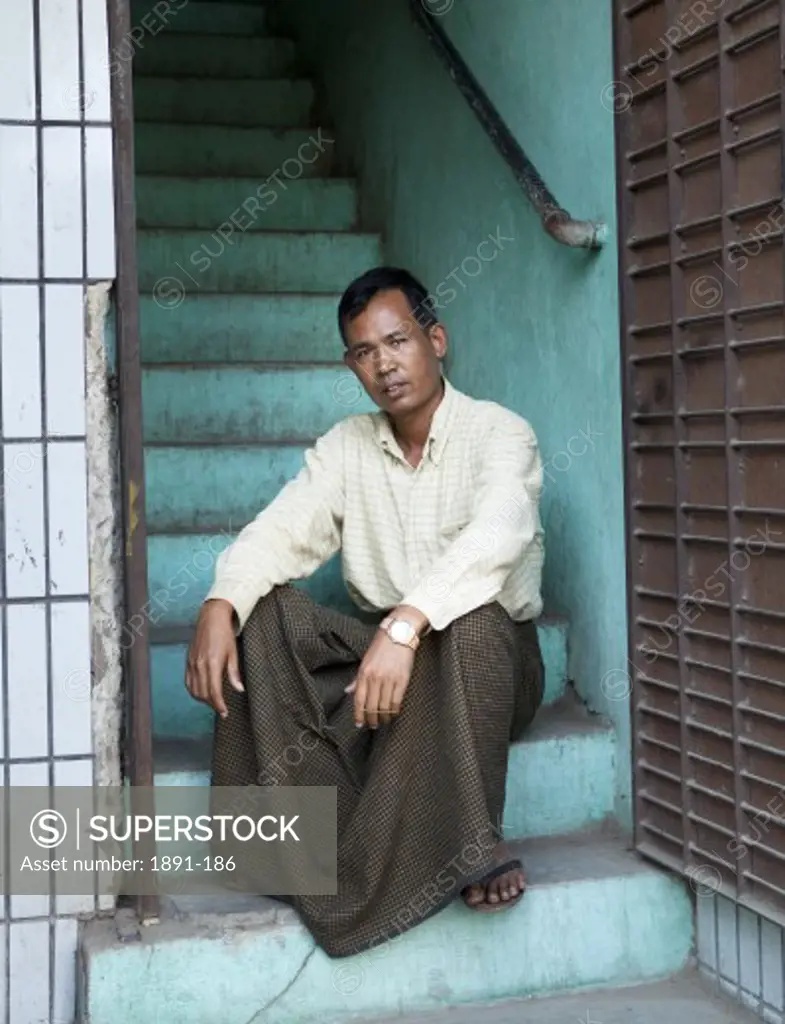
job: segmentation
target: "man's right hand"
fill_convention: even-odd
[[[245,692],[240,678],[236,637],[233,626],[233,606],[226,600],[212,599],[205,602],[201,609],[194,637],[189,648],[186,665],[186,687],[193,698],[210,705],[224,719],[228,714],[223,695],[223,680],[226,675],[232,687],[238,692]]]

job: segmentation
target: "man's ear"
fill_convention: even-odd
[[[431,326],[429,330],[429,337],[435,353],[440,360],[444,358],[448,349],[448,337],[445,327],[440,323]]]

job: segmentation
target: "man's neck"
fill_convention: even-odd
[[[405,415],[395,417],[390,415],[394,435],[402,451],[407,458],[411,455],[416,455],[418,463],[428,437],[433,418],[444,397],[444,382],[442,378],[440,386],[434,397],[425,405]]]

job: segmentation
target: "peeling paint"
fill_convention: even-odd
[[[128,496],[129,508],[129,526],[127,534],[126,549],[126,556],[131,559],[132,553],[133,538],[139,523],[138,502],[140,487],[133,479],[129,481],[129,492]]]
[[[101,786],[119,785],[121,781],[121,754],[123,673],[121,639],[123,616],[123,546],[118,434],[116,409],[111,397],[106,341],[107,320],[110,313],[110,282],[101,282],[87,287],[86,391],[88,485],[88,524],[93,692],[92,697],[92,719],[95,760],[95,784]],[[101,902],[102,908],[111,909],[113,899],[109,897]]]

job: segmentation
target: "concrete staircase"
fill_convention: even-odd
[[[212,580],[216,555],[299,468],[304,447],[343,416],[373,407],[345,375],[335,317],[338,295],[352,277],[382,260],[382,239],[359,229],[356,182],[331,176],[336,150],[331,130],[314,124],[314,85],[299,76],[294,43],[267,33],[264,8],[256,3],[190,2],[136,56],[135,75],[138,236],[152,645],[151,653],[157,785],[207,786],[212,713],[189,699],[183,685],[185,651],[198,608]],[[290,909],[257,897],[180,896],[165,904],[164,919],[134,942],[123,942],[113,919],[86,923],[80,945],[82,1020],[97,1024],[128,1022],[160,1020],[172,1024],[338,1021],[660,978],[683,968],[691,947],[692,907],[681,884],[630,854],[614,825],[615,736],[611,725],[583,707],[566,681],[568,623],[545,617],[538,626],[546,664],[546,701],[528,737],[512,749],[504,831],[523,850],[530,887],[522,906],[505,915],[476,915],[457,903],[409,933],[366,955],[333,962],[318,949]],[[336,558],[304,585],[318,600],[349,609]],[[298,148],[315,141],[321,146],[312,164],[298,159]],[[261,211],[245,201],[268,191],[275,195]]]

